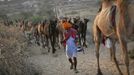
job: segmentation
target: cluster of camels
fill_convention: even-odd
[[[70,23],[72,26],[73,27],[77,30],[78,34],[78,38],[79,38],[78,40],[80,45],[84,46],[82,47],[87,47],[86,42],[86,38],[87,24],[89,20],[86,18],[82,18],[78,16],[77,17],[69,18],[70,17],[55,18],[42,20],[36,23],[34,23],[30,21],[28,21],[22,20],[18,22],[18,26],[19,26],[22,32],[27,33],[29,30],[31,37],[35,37],[35,43],[39,45],[42,45],[43,48],[47,48],[49,53],[51,48],[52,49],[52,53],[55,53],[56,49],[57,46],[60,49],[61,48],[63,44],[61,42],[64,38],[64,32],[65,30],[63,26],[63,23],[66,22]],[[30,38],[30,36],[27,37]]]

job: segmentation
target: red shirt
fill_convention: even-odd
[[[73,28],[71,28],[64,33],[65,37],[66,40],[64,41],[64,47],[66,44],[66,42],[67,41],[69,37],[71,37],[75,39],[77,34],[77,31]]]

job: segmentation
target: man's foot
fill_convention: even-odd
[[[78,73],[80,72],[76,69],[74,69],[75,74],[76,73]]]
[[[73,64],[71,64],[70,69],[73,69]]]

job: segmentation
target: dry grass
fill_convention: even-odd
[[[32,64],[28,63],[27,56],[28,58],[28,54],[25,53],[26,49],[27,51],[28,45],[25,38],[19,30],[18,28],[14,27],[7,27],[3,25],[0,25],[0,54],[1,52],[0,57],[0,75],[39,75],[39,74],[36,70],[34,66]]]

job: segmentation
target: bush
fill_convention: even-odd
[[[39,75],[38,71],[35,68],[35,66],[29,63],[27,58],[28,56],[29,55],[25,53],[28,47],[28,45],[25,39],[25,38],[19,30],[20,29],[18,29],[14,27],[7,27],[3,25],[0,25],[0,75],[34,75],[38,74]]]

